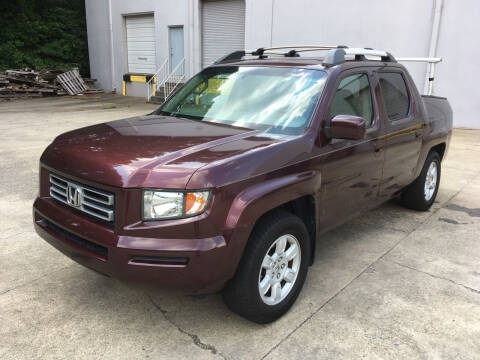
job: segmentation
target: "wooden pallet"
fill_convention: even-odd
[[[78,70],[76,69],[57,75],[57,80],[65,91],[70,95],[75,95],[84,93],[88,88],[87,86],[81,77]]]

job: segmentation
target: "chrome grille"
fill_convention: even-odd
[[[114,220],[114,195],[110,193],[91,188],[81,184],[67,180],[56,175],[50,174],[50,196],[55,199],[71,207],[95,217],[109,222]]]

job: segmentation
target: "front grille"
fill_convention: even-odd
[[[107,248],[89,241],[84,239],[61,228],[56,225],[45,219],[43,221],[46,226],[57,233],[80,246],[85,248],[107,259],[108,252]]]
[[[50,196],[55,199],[73,208],[97,218],[110,222],[114,221],[114,194],[102,191],[74,182],[65,179],[56,175],[50,174]]]

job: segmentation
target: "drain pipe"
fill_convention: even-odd
[[[112,91],[116,93],[116,88],[115,84],[116,82],[114,65],[115,67],[114,58],[114,54],[113,35],[113,31],[112,10],[112,5],[111,0],[108,0],[109,21],[110,42],[110,50],[111,62],[110,60],[111,71]]]
[[[443,0],[434,0],[434,16],[432,24],[432,28],[431,32],[429,53],[428,58],[435,58],[437,50],[441,21],[441,17],[443,10]],[[428,95],[433,95],[433,83],[435,75],[435,63],[429,63],[427,69],[424,85],[424,93]]]

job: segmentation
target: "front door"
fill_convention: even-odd
[[[175,26],[173,27],[169,27],[169,57],[170,71],[171,73],[184,57],[184,41],[183,26]]]
[[[367,130],[365,138],[360,140],[331,139],[330,143],[319,150],[323,153],[321,166],[322,182],[322,188],[320,210],[320,226],[324,230],[334,227],[349,218],[377,204],[378,200],[378,192],[381,179],[384,160],[383,142],[380,138],[384,131],[384,124],[380,120],[374,94],[371,71],[360,72],[345,72],[337,82],[336,90],[330,103],[330,108],[327,122],[337,115],[350,115],[361,116],[366,120]]]

